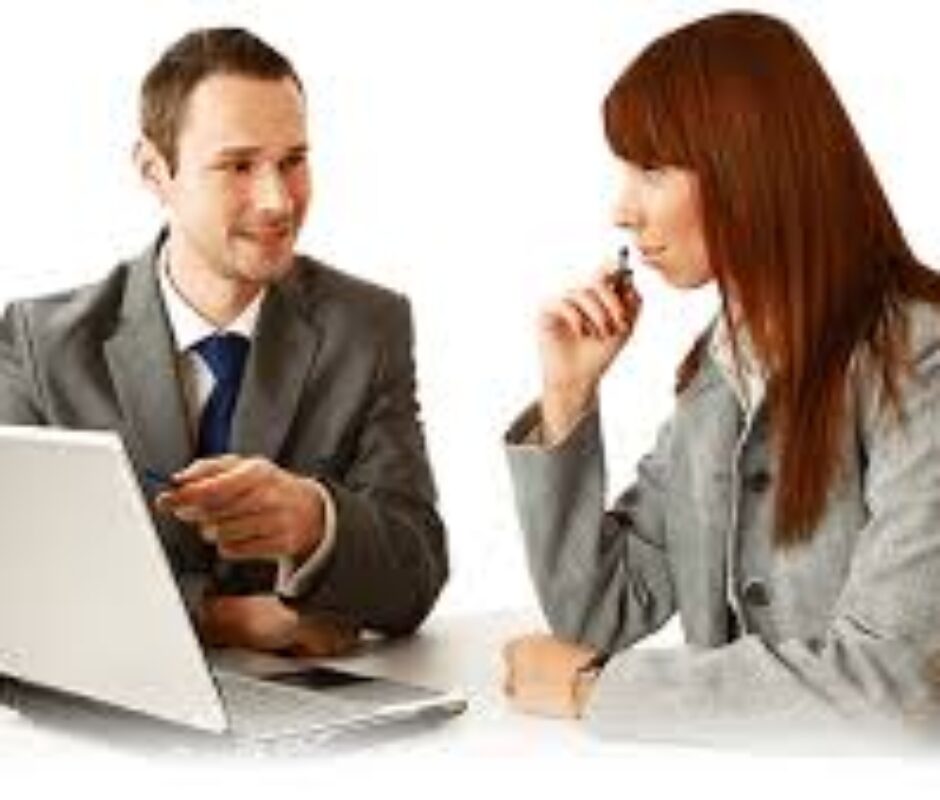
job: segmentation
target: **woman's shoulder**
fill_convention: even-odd
[[[940,304],[933,303],[921,300],[907,302],[902,308],[901,313],[906,329],[907,340],[906,345],[913,366],[924,358],[932,354],[936,356],[940,343]]]
[[[886,420],[897,422],[910,415],[925,411],[936,413],[935,405],[940,404],[940,305],[922,300],[906,301],[896,308],[892,323],[896,337],[895,346],[882,350],[876,358],[871,348],[866,348],[855,360],[852,371],[853,388],[857,404],[866,426],[880,427]],[[885,358],[894,358],[894,363],[885,364]]]

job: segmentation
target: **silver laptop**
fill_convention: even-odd
[[[211,668],[198,641],[122,443],[115,433],[0,426],[0,674],[32,686],[42,687],[202,731],[242,740],[319,739],[346,730],[460,713],[467,704],[459,695],[320,666],[261,678]]]

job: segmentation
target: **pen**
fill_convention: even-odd
[[[148,467],[143,470],[143,477],[145,482],[150,490],[156,492],[160,492],[177,486],[177,483],[173,477]]]
[[[630,253],[628,248],[625,246],[618,251],[617,258],[617,265],[613,271],[609,273],[607,279],[614,290],[621,295],[628,289],[633,277],[633,270],[630,264]]]
[[[630,250],[625,246],[618,251],[617,262],[617,268],[615,273],[620,280],[628,280],[632,278],[633,274],[633,270],[630,264]]]

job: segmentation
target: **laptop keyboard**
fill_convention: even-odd
[[[261,738],[298,735],[306,737],[321,731],[325,733],[361,721],[367,714],[367,709],[362,704],[331,697],[322,693],[275,684],[240,674],[217,670],[213,672],[227,713],[231,731],[237,735]]]

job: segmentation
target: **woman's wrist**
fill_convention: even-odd
[[[574,671],[572,682],[572,702],[575,716],[579,718],[583,716],[586,707],[600,674],[610,657],[608,653],[600,651]]]
[[[596,402],[596,384],[584,387],[568,387],[562,388],[546,386],[543,391],[540,404],[540,408],[544,443],[548,446],[554,445],[565,439],[577,423]]]

